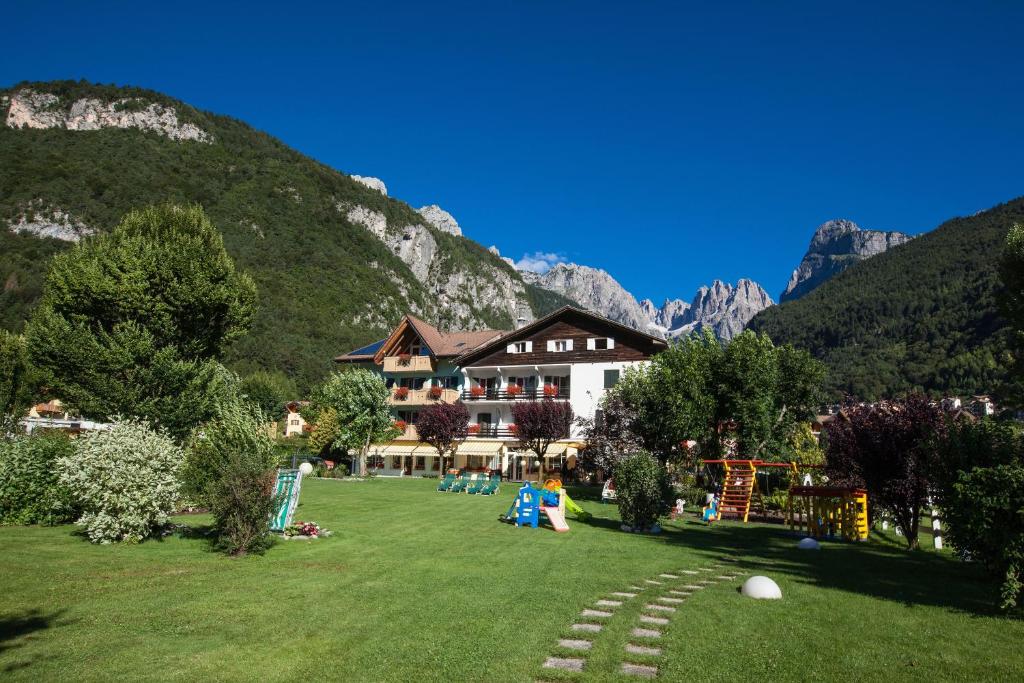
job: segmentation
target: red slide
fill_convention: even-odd
[[[566,532],[570,530],[562,513],[558,507],[541,507],[542,511],[546,514],[555,531],[560,532]]]

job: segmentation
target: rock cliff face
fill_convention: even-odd
[[[546,289],[554,291],[601,315],[639,330],[647,331],[651,321],[635,298],[604,270],[581,265],[560,263],[556,265],[545,273],[537,274],[526,271],[520,272],[524,279]]]
[[[137,98],[124,98],[107,102],[91,98],[82,98],[69,102],[63,101],[56,95],[26,88],[14,92],[9,98],[6,125],[11,128],[59,128],[81,131],[98,130],[104,128],[135,128],[156,133],[177,141],[187,140],[210,143],[214,140],[211,135],[190,123],[180,123],[175,108]]]
[[[8,229],[12,232],[22,234],[29,234],[38,237],[50,238],[70,242],[78,242],[81,238],[94,234],[95,230],[89,227],[62,209],[46,205],[40,198],[22,207],[18,215],[8,222]]]
[[[648,318],[654,325],[667,332],[678,328],[687,323],[687,315],[690,309],[690,304],[680,299],[666,299],[660,308],[656,307],[650,299],[644,299],[640,304]]]
[[[380,240],[409,267],[416,279],[428,287],[438,308],[435,318],[442,328],[457,328],[472,329],[486,326],[486,322],[473,311],[487,310],[509,316],[513,321],[520,320],[530,321],[534,319],[523,280],[507,270],[487,263],[476,263],[472,269],[453,263],[452,256],[441,249],[432,230],[444,230],[439,227],[420,224],[390,226],[385,215],[361,205],[337,203],[336,207],[350,223],[364,227]]]
[[[370,188],[380,192],[386,196],[388,194],[386,186],[384,182],[378,178],[355,175],[349,176],[354,180]]]
[[[748,279],[740,279],[735,286],[715,280],[710,287],[699,288],[686,313],[682,317],[682,326],[669,329],[669,336],[678,336],[705,329],[711,329],[719,338],[727,340],[739,334],[756,314],[774,304],[767,292],[758,284]]]
[[[462,236],[462,231],[458,223],[452,215],[437,205],[420,207],[417,211],[429,224],[444,232],[457,236]]]
[[[809,292],[830,278],[857,262],[869,258],[910,240],[912,237],[900,232],[888,232],[862,229],[850,220],[837,219],[828,221],[817,228],[804,258],[792,274],[788,284],[779,301],[784,302],[798,298]]]

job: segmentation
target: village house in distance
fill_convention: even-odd
[[[653,355],[667,348],[666,341],[569,305],[511,332],[489,330],[443,332],[412,315],[406,315],[387,338],[335,358],[338,363],[359,365],[381,372],[389,388],[396,421],[405,425],[404,435],[390,442],[372,446],[369,465],[385,476],[439,474],[439,461],[435,448],[418,440],[414,425],[420,409],[435,402],[465,402],[470,413],[469,436],[457,449],[453,467],[475,470],[499,470],[506,479],[523,480],[574,466],[577,453],[585,445],[576,426],[568,437],[551,445],[537,467],[537,455],[522,448],[511,431],[513,402],[541,400],[568,401],[577,417],[592,418],[605,391],[615,385],[626,368],[646,362]]]

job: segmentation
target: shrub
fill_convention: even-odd
[[[623,523],[635,529],[647,530],[671,508],[673,492],[665,470],[651,454],[643,451],[622,458],[615,464],[614,479],[620,513]]]
[[[236,397],[219,406],[217,417],[196,430],[189,445],[184,476],[186,491],[209,507],[214,519],[218,548],[232,555],[261,553],[273,543],[269,527],[276,500],[273,492],[277,460],[274,445],[262,425],[263,416],[258,406]]]
[[[36,435],[19,436],[7,441],[0,440],[0,524],[42,524],[53,525],[73,521],[77,513],[76,506],[69,490],[59,482],[58,459],[65,457],[71,457],[74,451],[73,443],[65,434],[53,432]]]
[[[91,541],[100,543],[123,542],[139,542],[157,533],[166,525],[179,497],[178,475],[183,459],[182,451],[165,432],[154,430],[142,422],[117,418],[109,431],[99,431],[83,434],[75,443],[75,454],[59,459],[60,483],[67,487],[83,512],[78,524],[84,527]]]
[[[1002,608],[1018,606],[1024,583],[1024,474],[1024,442],[1013,426],[986,420],[975,424],[968,422],[951,424],[946,438],[940,441],[933,466],[933,477],[947,537],[951,544],[963,554],[982,563],[1000,584]]]

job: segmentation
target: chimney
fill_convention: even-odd
[[[516,330],[523,328],[527,323],[527,319],[521,316],[516,318],[515,325]]]

